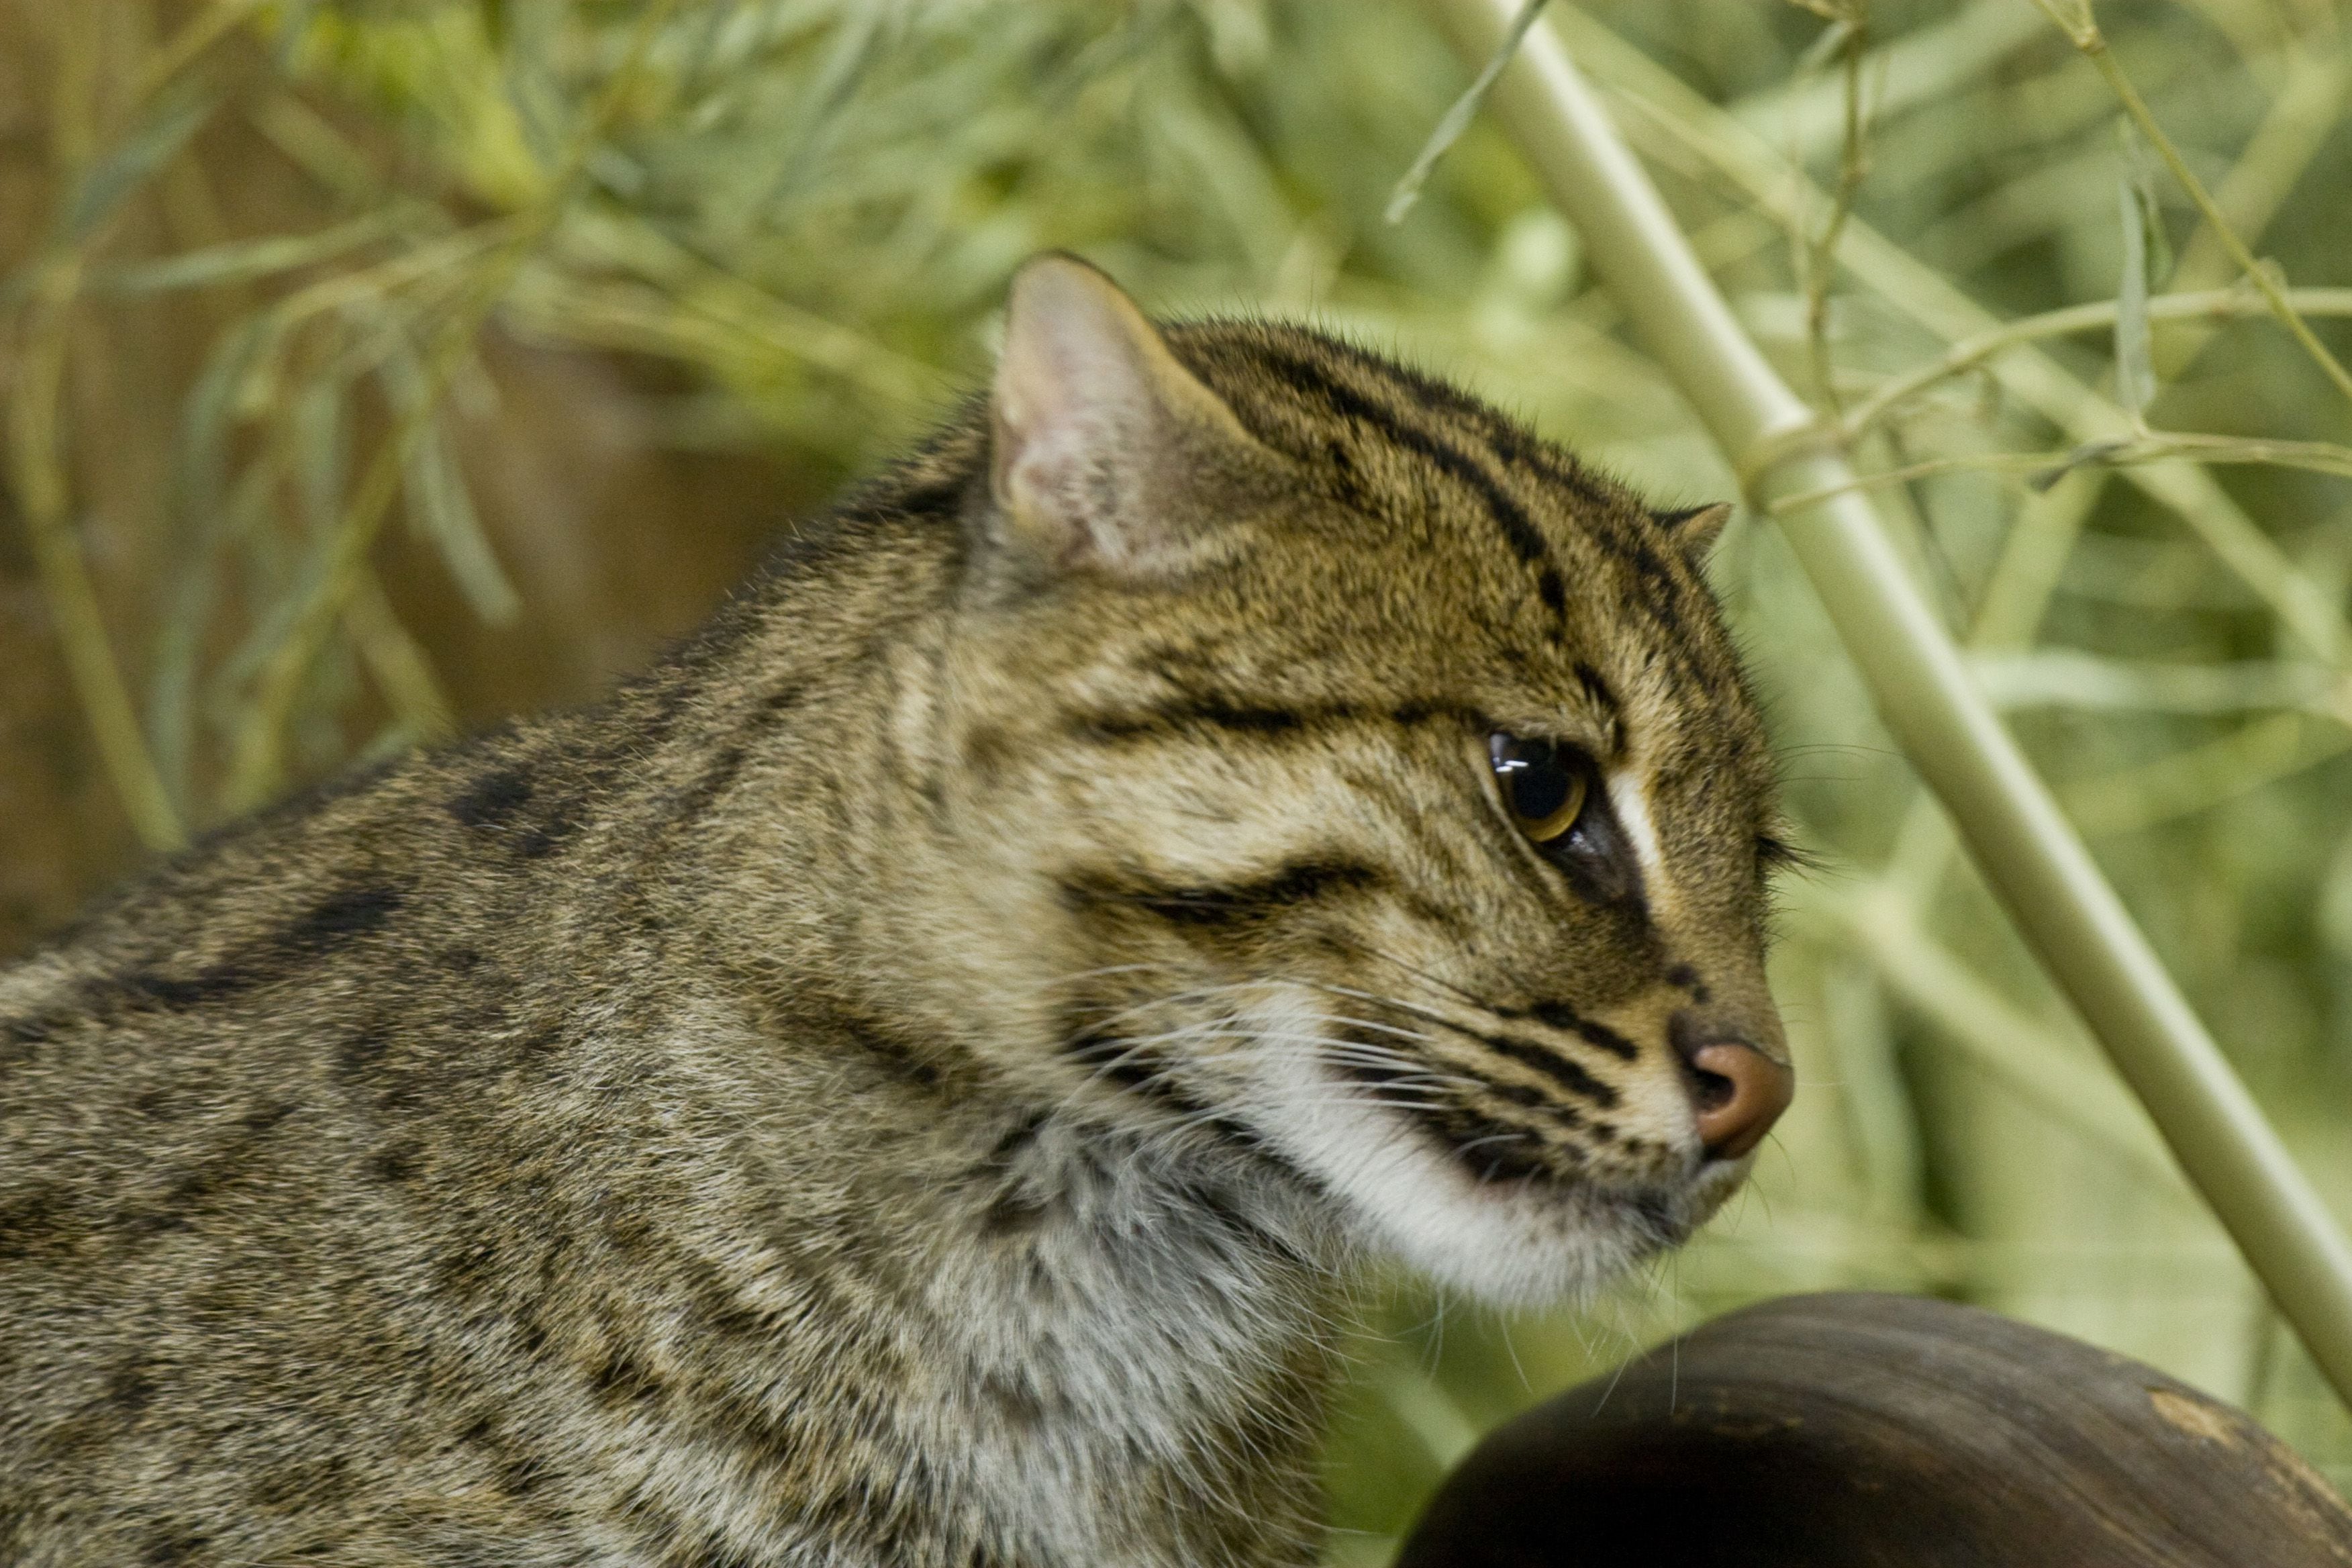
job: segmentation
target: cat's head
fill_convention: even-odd
[[[1472,398],[1318,334],[1256,323],[1154,328],[1106,278],[1069,258],[1046,257],[1019,275],[991,399],[986,500],[976,504],[929,732],[950,766],[931,814],[940,895],[990,958],[970,1004],[1073,1108],[1261,1152],[1323,1192],[1351,1227],[1441,1278],[1493,1299],[1540,1300],[1589,1286],[1685,1236],[1732,1190],[1792,1087],[1785,1041],[1764,980],[1766,878],[1779,851],[1774,764],[1700,563],[1724,510],[1663,515]]]

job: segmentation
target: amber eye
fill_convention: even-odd
[[[1490,758],[1504,801],[1518,826],[1536,843],[1549,842],[1575,826],[1587,795],[1587,776],[1572,756],[1549,741],[1527,739],[1498,731],[1489,738]]]

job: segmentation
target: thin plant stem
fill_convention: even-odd
[[[1927,931],[1897,895],[1883,889],[1823,898],[1833,919],[1860,946],[1897,999],[1928,1018],[1985,1070],[2134,1171],[2169,1194],[2181,1192],[2179,1173],[2152,1133],[2144,1116],[2110,1078],[2084,1061],[2058,1030],[2023,1014]]]
[[[2040,21],[2012,0],[1966,0],[1946,15],[1872,48],[1864,65],[1871,81],[1873,117],[1885,121],[1958,91],[1982,77],[2043,32]],[[1805,165],[1838,146],[1845,124],[1846,102],[1843,82],[1801,76],[1729,102],[1728,112],[1765,135],[1796,164]]]
[[[82,286],[91,234],[76,246],[51,241],[20,326],[20,342],[7,411],[7,470],[76,695],[97,742],[102,766],[136,834],[150,848],[169,850],[185,844],[186,832],[154,761],[110,638],[73,521],[60,428],[74,305]],[[96,151],[100,46],[90,9],[76,7],[61,16],[62,60],[51,113],[51,167],[60,190],[68,189]]]
[[[1382,216],[1389,225],[1401,223],[1417,201],[1429,174],[1474,119],[1497,77],[1546,5],[1548,0],[1524,0],[1504,39],[1469,87],[1445,112],[1392,191]]]
[[[2116,469],[2092,466],[2033,497],[2012,523],[1979,598],[1966,640],[1971,648],[2022,647],[2031,642],[2082,527]],[[2306,53],[2288,73],[2286,88],[2222,184],[2220,201],[2257,235],[2275,216],[2287,189],[2316,152],[2342,101],[2347,70],[2340,59],[2315,60]],[[2293,767],[2267,765],[2280,750],[2269,741],[2282,723],[2299,735],[2298,721],[2288,715],[2258,721],[2242,733],[2144,766],[2123,778],[2074,786],[2063,797],[2073,817],[2088,833],[2146,826],[2140,806],[2113,806],[2140,787],[2153,788],[2206,753],[2235,763],[2256,754],[2267,764],[2244,778],[2242,794],[2336,753],[2289,746]],[[2158,349],[2169,376],[2187,369],[2223,320],[2268,310],[2242,284],[2222,290],[2181,289],[2218,273],[2219,247],[2202,226],[2173,269],[2172,292],[2150,300],[2149,314],[2206,323],[2179,331]],[[1957,847],[1948,818],[1923,795],[1906,811],[1881,875],[1882,882],[1904,889],[1913,904],[1924,906],[1939,887]],[[2004,346],[2009,332],[2041,323],[2034,336],[2111,328],[2116,304],[2105,300],[2023,319],[1969,339],[1922,373],[1929,382]],[[2306,289],[2289,293],[2298,310],[2315,315],[2340,314],[2352,291]],[[1857,430],[1911,391],[1892,383],[1849,414],[1848,430]]]
[[[2229,229],[2251,248],[2282,207],[2327,142],[2343,111],[2347,89],[2352,89],[2352,61],[2340,51],[2300,48],[2292,53],[2281,91],[2214,193],[2215,203],[2231,220]],[[2183,247],[2172,282],[2177,290],[2226,284],[2232,270],[2219,232],[2200,223]]]
[[[2100,300],[2020,318],[1956,342],[1937,359],[1890,380],[1846,412],[1840,427],[1845,439],[1856,439],[1887,416],[1894,408],[1928,387],[1974,368],[1994,355],[2019,344],[2112,328],[2120,309],[2116,300]],[[2225,321],[2272,313],[2269,303],[2241,286],[2228,289],[2155,296],[2147,302],[2150,319]],[[2352,289],[2308,288],[2290,290],[2288,298],[2300,313],[2331,317],[2352,316]]]
[[[2253,256],[2159,123],[2109,47],[2086,3],[2076,19],[2063,15],[2053,0],[2032,0],[2067,36],[2105,79],[2132,121],[2160,155],[2172,175],[2198,209],[2212,238],[2270,305],[2272,311],[2344,396],[2352,400],[2352,375],[2318,339],[2291,302],[2280,279]]]
[[[130,93],[129,109],[133,111],[229,33],[260,11],[268,0],[215,0],[144,62]]]
[[[1765,509],[1774,516],[1800,510],[1836,495],[1870,490],[1923,479],[1968,472],[2024,473],[2051,482],[2085,463],[2121,468],[2137,464],[2187,458],[2210,465],[2268,465],[2352,478],[2352,449],[2336,444],[2151,430],[2139,437],[2089,444],[2068,452],[1988,454],[1927,459],[1823,487],[1779,496]]]
[[[366,571],[343,610],[346,631],[399,721],[415,739],[427,741],[445,739],[456,731],[455,710],[425,652],[400,621],[373,571]]]
[[[1869,41],[1868,0],[1852,0],[1834,25],[1845,29],[1840,47],[1842,61],[1843,117],[1839,167],[1829,212],[1820,229],[1800,249],[1806,310],[1806,338],[1814,382],[1821,400],[1833,411],[1840,406],[1829,343],[1830,302],[1837,271],[1835,259],[1839,237],[1852,214],[1867,174],[1867,114],[1864,89]]]
[[[186,843],[185,831],[152,758],[112,647],[69,512],[68,487],[59,452],[58,422],[78,267],[68,258],[54,264],[24,330],[8,409],[9,470],[17,506],[28,531],[45,598],[84,715],[91,727],[107,775],[137,835],[151,849],[172,850]]]
[[[1979,597],[1966,639],[1971,649],[2021,647],[2031,643],[2083,526],[2116,469],[2092,466],[2032,497],[2011,524]],[[2219,199],[2241,227],[2258,235],[2276,215],[2287,191],[2325,140],[2344,94],[2347,69],[2341,60],[2305,53],[2289,71],[2281,96],[2222,184]],[[2221,277],[2219,247],[2201,225],[2168,280],[2173,291],[2149,300],[2150,316],[2171,317],[2177,310],[2200,324],[2178,331],[2158,347],[2168,379],[2186,369],[2218,329],[2212,322],[2268,309],[2242,285],[2219,291],[2188,287]],[[1906,811],[1880,878],[1921,907],[1936,894],[1957,846],[1948,818],[1923,795]],[[1953,358],[1979,359],[2003,346],[2010,331],[2040,322],[2057,333],[2111,328],[2116,302],[2102,301],[2025,319],[1969,338],[1922,373],[1929,382],[1954,372]],[[2179,765],[2169,757],[2112,784],[2078,785],[2064,796],[2071,815],[2088,832],[2115,831],[2121,818],[2105,804]],[[2302,312],[2333,315],[2352,291],[2296,289],[2289,296]],[[2235,736],[2188,752],[2242,757],[2244,744]],[[1889,383],[1870,402],[1888,407],[1911,392]],[[1848,429],[1856,430],[1878,416],[1867,404],[1850,411]],[[2248,792],[2293,770],[2266,768],[2244,785]],[[2259,721],[2246,732],[2268,735],[2275,719]],[[2308,766],[2334,752],[2296,752]],[[2196,302],[2210,301],[2226,315],[2204,315]],[[2256,748],[2266,761],[2277,750]]]
[[[185,845],[187,833],[142,727],[110,639],[71,518],[59,426],[73,307],[88,274],[88,257],[104,233],[52,239],[25,315],[8,415],[8,472],[32,543],[40,579],[80,705],[97,740],[103,766],[135,832],[151,849],[168,850]],[[52,166],[63,190],[97,153],[97,7],[73,6],[63,13],[63,61],[52,112]],[[142,64],[121,112],[131,116],[221,39],[260,9],[260,0],[215,0]]]

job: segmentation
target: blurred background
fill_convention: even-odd
[[[905,442],[984,373],[1010,269],[1045,246],[1083,251],[1164,312],[1259,311],[1310,319],[1462,381],[1672,503],[1738,492],[1675,389],[1629,338],[1510,147],[1475,121],[1395,223],[1391,193],[1470,75],[1409,0],[0,0],[0,957],[20,953],[147,858],[362,758],[595,691],[699,619],[789,520]],[[2315,342],[2352,351],[2352,55],[2335,0],[2117,0],[2096,18],[2147,114],[2127,128],[2115,84],[2031,0],[1556,0],[1548,16],[1610,101],[1743,318],[1793,382],[1847,426],[1889,528],[2113,879],[2331,1203],[2352,1215],[2352,396],[2245,286],[2224,229],[2295,292]],[[1503,1319],[1398,1280],[1370,1289],[1328,1451],[1336,1563],[1381,1563],[1438,1475],[1488,1424],[1698,1319],[1768,1294],[1858,1286],[1973,1300],[2143,1358],[2256,1413],[2341,1489],[2352,1485],[2352,1426],[2012,933],[1885,733],[1768,518],[1741,517],[1714,566],[1769,705],[1811,871],[1784,882],[1775,974],[1805,1085],[1752,1185],[1693,1247],[1578,1312]],[[2218,229],[2166,164],[2171,153],[2210,195]]]

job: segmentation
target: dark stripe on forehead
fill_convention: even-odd
[[[1315,722],[1356,716],[1351,710],[1325,710],[1310,714],[1301,710],[1276,706],[1255,706],[1213,700],[1181,700],[1136,710],[1076,714],[1068,721],[1071,731],[1082,740],[1112,742],[1150,738],[1171,738],[1204,730],[1263,736],[1295,734]]]
[[[1262,361],[1296,390],[1318,397],[1338,414],[1370,426],[1392,444],[1421,457],[1480,496],[1513,552],[1536,572],[1538,596],[1557,620],[1565,614],[1565,583],[1545,541],[1523,509],[1475,461],[1429,433],[1405,424],[1382,405],[1337,380],[1311,362],[1271,348],[1258,350]]]
[[[1423,407],[1440,409],[1475,425],[1499,459],[1508,465],[1526,464],[1580,498],[1605,507],[1615,498],[1569,455],[1525,430],[1503,414],[1454,385],[1401,364],[1356,345],[1334,340],[1332,344],[1351,364],[1381,377]]]
[[[1573,672],[1580,685],[1591,700],[1614,715],[1621,713],[1622,706],[1610,684],[1591,663],[1580,661],[1574,667]]]
[[[1597,480],[1571,457],[1456,387],[1409,369],[1352,344],[1332,343],[1349,363],[1378,376],[1423,408],[1440,409],[1475,426],[1496,458],[1506,468],[1527,467],[1594,507],[1584,519],[1591,538],[1633,569],[1642,581],[1643,606],[1669,629],[1679,625],[1678,601],[1683,586],[1665,560],[1625,509],[1631,498]],[[1649,514],[1662,527],[1706,509],[1703,507],[1675,514]]]
[[[1493,729],[1492,721],[1473,707],[1437,700],[1412,700],[1389,707],[1366,707],[1343,702],[1297,707],[1257,704],[1210,697],[1185,697],[1136,710],[1076,714],[1068,721],[1068,729],[1079,739],[1108,743],[1150,739],[1171,739],[1208,729],[1231,734],[1269,737],[1298,735],[1335,725],[1389,723],[1408,727],[1443,719],[1476,730]]]

